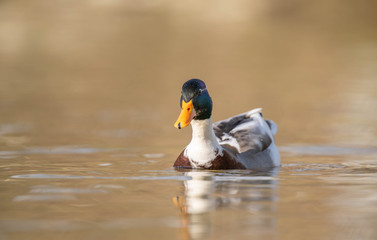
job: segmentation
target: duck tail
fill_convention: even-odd
[[[278,128],[276,124],[276,123],[271,120],[265,120],[271,131],[274,136],[276,135]]]

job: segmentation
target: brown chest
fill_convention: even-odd
[[[236,169],[246,169],[246,168],[243,164],[239,162],[227,152],[224,149],[223,155],[217,155],[217,156],[213,161],[212,159],[211,165],[210,167],[202,166],[199,165],[199,168],[214,170]],[[191,163],[188,158],[184,156],[184,151],[182,151],[180,155],[178,157],[173,166],[177,168],[191,168],[193,167]]]

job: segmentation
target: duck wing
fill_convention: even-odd
[[[264,151],[266,149],[274,142],[273,138],[277,130],[276,124],[270,120],[264,120],[261,110],[261,107],[242,114],[214,123],[213,128],[216,136],[221,146],[236,155],[246,152],[253,154]]]

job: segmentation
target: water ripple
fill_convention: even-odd
[[[320,156],[318,155],[325,156],[358,155],[377,154],[377,149],[375,148],[363,148],[351,147],[329,146],[325,146],[317,145],[319,146],[311,145],[306,146],[304,145],[295,145],[291,146],[283,146],[279,147],[280,152],[285,152],[297,155],[313,155]]]
[[[15,202],[29,202],[50,201],[69,201],[78,199],[75,196],[71,195],[64,195],[58,194],[60,195],[54,194],[50,195],[21,195],[17,196],[12,200]]]
[[[94,176],[85,176],[73,175],[53,174],[25,174],[21,175],[14,175],[10,177],[12,178],[25,179],[115,179],[136,180],[177,180],[182,181],[191,179],[189,177],[177,175],[175,176],[138,176],[128,177],[122,176],[116,177]]]

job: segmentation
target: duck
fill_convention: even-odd
[[[257,108],[241,114],[213,123],[212,116],[213,103],[205,83],[199,79],[190,79],[183,84],[181,94],[180,103],[181,111],[177,120],[174,125],[177,129],[182,129],[191,124],[192,130],[192,137],[190,142],[178,156],[173,166],[175,168],[205,169],[212,170],[241,169],[266,170],[280,166],[280,156],[274,138],[277,132],[277,125],[271,120],[265,120],[262,114],[262,108]]]

